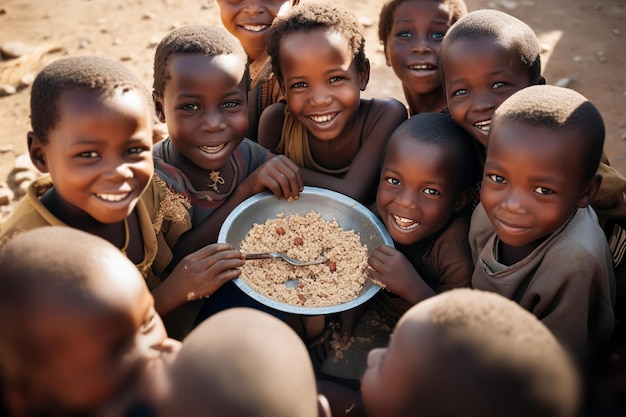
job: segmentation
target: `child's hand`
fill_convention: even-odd
[[[291,199],[297,199],[304,186],[300,173],[299,167],[289,159],[283,155],[278,155],[267,161],[254,171],[243,183],[249,187],[251,195],[259,193],[268,189],[278,198]]]
[[[189,301],[205,298],[211,295],[227,282],[238,277],[240,273],[239,269],[244,263],[244,256],[229,245],[224,243],[208,245],[184,257],[165,280],[151,292],[155,300],[155,308],[160,315],[166,314]]]
[[[368,261],[371,268],[366,271],[370,279],[380,282],[387,290],[397,295],[414,304],[414,303],[435,294],[425,283],[408,259],[400,252],[396,249],[387,245],[382,245],[374,250]]]

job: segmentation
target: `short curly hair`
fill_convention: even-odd
[[[474,40],[489,38],[496,41],[506,49],[518,55],[523,66],[528,69],[529,77],[529,85],[536,84],[542,79],[540,54],[541,49],[534,31],[524,22],[506,13],[496,10],[487,9],[474,11],[469,13],[452,26],[443,39],[439,59],[442,78],[445,71],[445,66],[442,59],[445,55],[445,50],[449,44],[459,41]]]
[[[393,25],[394,13],[397,7],[401,4],[410,1],[437,1],[441,4],[448,7],[449,13],[449,19],[448,24],[451,26],[462,17],[467,14],[467,7],[464,0],[387,0],[382,6],[379,17],[378,34],[379,39],[382,45],[386,48],[387,44],[387,40],[390,34]]]
[[[456,182],[455,187],[457,192],[462,192],[475,185],[479,177],[479,165],[472,137],[451,118],[448,114],[432,112],[424,112],[413,116],[401,123],[394,131],[390,137],[388,144],[400,137],[406,137],[418,142],[437,146],[445,149],[447,153],[454,156],[455,161],[450,168],[455,171]]]
[[[605,126],[601,115],[597,108],[582,95],[571,89],[545,85],[538,85],[525,88],[517,92],[502,103],[494,113],[491,136],[497,134],[498,125],[504,121],[510,121],[526,125],[546,128],[552,130],[576,131],[583,139],[583,143],[572,143],[572,147],[581,146],[584,159],[582,167],[583,171],[583,181],[590,181],[596,173],[601,159],[605,137]]]
[[[154,61],[154,69],[153,92],[158,97],[163,97],[166,83],[169,78],[167,67],[169,57],[173,54],[181,53],[184,54],[201,54],[207,56],[234,55],[240,58],[246,65],[246,72],[245,76],[247,76],[247,56],[243,48],[237,39],[224,29],[220,27],[209,25],[193,25],[179,28],[172,31],[161,40],[156,49]]]
[[[345,8],[327,3],[304,3],[294,7],[286,14],[275,19],[268,34],[267,43],[267,53],[271,58],[272,68],[278,79],[282,81],[282,73],[280,67],[280,42],[286,35],[296,32],[309,32],[316,29],[338,32],[347,40],[357,71],[361,71],[366,64],[367,60],[365,53],[365,39],[363,33],[363,28],[355,14]]]
[[[536,317],[513,301],[495,293],[468,289],[453,289],[426,300],[409,310],[398,323],[396,330],[404,325],[410,328],[429,326],[434,346],[428,359],[430,363],[437,364],[443,378],[439,383],[459,396],[459,401],[450,407],[444,415],[456,415],[453,410],[463,410],[466,415],[499,416],[569,417],[575,415],[580,387],[578,375],[571,359],[549,329]],[[414,339],[415,345],[424,341]],[[439,409],[447,409],[444,404]]]
[[[101,91],[103,95],[108,97],[120,90],[124,92],[132,90],[136,90],[146,97],[147,102],[151,105],[146,87],[138,77],[122,64],[105,58],[92,56],[79,56],[59,59],[46,66],[36,77],[32,85],[30,100],[30,116],[33,133],[42,142],[47,142],[49,132],[54,129],[59,120],[60,114],[58,107],[58,101],[62,93],[69,90],[93,90]]]

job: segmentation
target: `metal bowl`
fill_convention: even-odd
[[[360,203],[342,194],[329,190],[313,187],[305,187],[299,198],[291,202],[277,199],[269,192],[258,194],[246,200],[236,207],[225,220],[220,230],[218,242],[226,242],[239,249],[241,242],[255,223],[261,224],[280,213],[287,215],[296,214],[304,215],[313,210],[319,213],[323,219],[328,220],[336,219],[340,226],[345,230],[353,230],[359,234],[361,243],[367,245],[369,256],[374,249],[383,244],[393,246],[392,240],[388,232],[380,220],[370,211]],[[318,307],[308,307],[291,305],[279,302],[260,294],[249,286],[241,279],[237,278],[233,281],[243,292],[257,301],[273,309],[289,313],[303,315],[320,315],[341,312],[358,306],[370,299],[379,291],[380,287],[367,278],[359,295],[354,299],[348,302],[332,306]]]

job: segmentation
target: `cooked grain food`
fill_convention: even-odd
[[[312,261],[322,254],[328,261],[324,264],[305,266],[293,266],[281,260],[261,260],[247,261],[241,269],[241,279],[256,291],[270,298],[286,304],[313,307],[333,306],[353,300],[358,296],[366,279],[365,270],[367,266],[367,246],[361,244],[359,235],[352,230],[343,230],[335,220],[329,221],[322,219],[319,213],[312,211],[305,216],[277,214],[277,218],[269,219],[263,224],[255,224],[242,242],[240,248],[242,253],[285,252],[290,256],[303,261]],[[290,280],[297,281],[297,286],[293,289],[284,284]]]

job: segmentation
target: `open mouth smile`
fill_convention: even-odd
[[[402,217],[394,214],[395,215],[392,215],[396,224],[400,229],[405,230],[412,230],[418,228],[420,225],[420,223],[414,220]]]
[[[110,194],[95,194],[96,197],[104,201],[109,202],[119,202],[124,200],[131,194],[128,192],[124,193]]]
[[[225,146],[225,144],[224,143],[214,146],[200,146],[200,149],[204,152],[210,154],[215,154],[221,151]]]
[[[337,115],[339,113],[333,113],[329,114],[316,116],[309,116],[309,119],[318,124],[326,124],[333,120]]]
[[[474,123],[474,126],[485,133],[488,133],[490,129],[491,120],[490,119],[488,120],[481,121]]]
[[[251,25],[245,24],[244,25],[240,25],[240,27],[245,29],[246,30],[252,32],[260,32],[268,28],[270,26],[266,24]]]
[[[407,67],[411,70],[418,71],[433,71],[437,70],[437,67],[433,65],[429,64],[418,64],[409,66]]]

